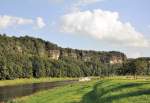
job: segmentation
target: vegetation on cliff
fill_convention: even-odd
[[[116,75],[137,74],[149,74],[148,66],[149,62],[142,62],[142,65],[138,66],[140,62],[134,65],[130,65],[130,63],[133,64],[131,61],[127,61],[127,59],[126,55],[120,52],[111,51],[111,52],[90,51],[73,49],[69,48],[62,48],[58,46],[57,45],[41,39],[27,36],[23,37],[9,37],[5,35],[0,35],[0,79],[9,79],[22,78],[26,78],[37,77],[35,78],[44,77],[71,77],[92,76],[105,76]],[[137,68],[132,68],[132,67],[136,67]]]

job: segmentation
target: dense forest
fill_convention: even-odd
[[[34,78],[45,77],[74,77],[95,76],[102,76],[123,75],[149,75],[150,73],[150,58],[149,58],[127,59],[126,55],[124,53],[113,51],[108,52],[100,51],[84,50],[80,50],[68,48],[64,48],[57,46],[57,45],[47,41],[42,40],[42,39],[30,37],[29,36],[19,37],[9,37],[5,35],[0,35],[0,80],[5,79],[27,78],[36,77]]]

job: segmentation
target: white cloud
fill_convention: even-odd
[[[4,29],[8,27],[20,25],[25,25],[34,23],[33,22],[33,20],[31,19],[26,19],[18,17],[11,16],[5,15],[4,16],[0,16],[0,29]]]
[[[36,26],[41,29],[42,28],[46,26],[45,22],[44,22],[43,18],[39,17],[37,17],[36,22]]]
[[[78,0],[77,4],[80,6],[81,5],[85,5],[92,4],[98,2],[105,1],[103,0]]]
[[[11,16],[5,15],[0,15],[0,29],[5,29],[10,27],[14,27],[24,25],[31,25],[33,28],[34,26],[39,29],[40,29],[46,26],[45,22],[44,22],[43,18],[39,17],[36,18],[36,20],[32,19],[28,19],[20,17]]]
[[[128,22],[126,23],[121,22],[119,19],[119,15],[117,12],[105,11],[98,9],[97,10],[91,11],[82,11],[84,12],[78,11],[74,12],[63,15],[61,19],[61,29],[64,33],[65,32],[76,34],[81,34],[86,36],[90,36],[100,40],[100,41],[104,41],[110,43],[110,44],[114,44],[137,47],[148,47],[149,44],[147,40],[145,39],[143,34],[139,32],[137,32],[133,26]]]

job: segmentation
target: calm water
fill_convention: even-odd
[[[5,101],[18,97],[26,96],[34,93],[38,91],[49,89],[51,89],[55,87],[62,86],[67,84],[71,84],[77,82],[77,80],[67,80],[65,81],[58,81],[54,82],[38,83],[28,84],[24,85],[12,86],[8,86],[0,87],[0,102]]]

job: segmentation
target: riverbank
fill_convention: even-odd
[[[150,102],[150,80],[145,80],[139,79],[133,80],[135,79],[124,79],[120,78],[116,79],[117,78],[113,78],[109,79],[99,79],[87,82],[82,82],[61,87],[52,89],[53,90],[49,90],[36,93],[30,96],[26,96],[22,98],[19,98],[15,100],[13,100],[13,103],[135,103],[146,103]]]
[[[8,80],[0,80],[0,87],[5,86],[11,86],[16,85],[29,84],[34,83],[49,82],[56,81],[69,80],[80,79],[78,78],[71,78],[67,77],[59,78],[54,77],[56,78],[49,77],[46,77],[42,78],[30,78],[26,79],[28,78],[22,79]],[[89,78],[96,79],[128,79],[126,80],[131,79],[135,79],[135,77],[133,76],[115,76],[111,77],[112,76],[108,77],[91,77]],[[148,76],[137,76],[136,79],[143,80],[150,80],[150,77]]]
[[[8,80],[0,80],[0,87],[3,86],[10,86],[17,85],[28,84],[35,83],[48,82],[57,81],[68,80],[72,80],[77,78],[54,78],[48,77],[46,78],[36,78],[22,79]]]

